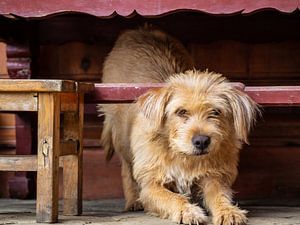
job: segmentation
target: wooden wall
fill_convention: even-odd
[[[6,78],[7,76],[6,58],[6,47],[5,43],[1,42],[0,43],[0,78]]]
[[[245,147],[241,154],[240,175],[235,185],[238,199],[253,201],[259,199],[268,199],[273,203],[283,204],[286,200],[299,195],[300,185],[299,177],[300,173],[299,163],[300,133],[300,110],[296,108],[265,108],[264,117],[258,123],[251,135],[251,145]],[[221,40],[208,43],[189,42],[187,46],[196,63],[197,68],[211,70],[222,73],[232,80],[241,81],[249,85],[300,85],[300,41],[285,41],[273,43],[249,43],[227,40]],[[70,73],[76,79],[80,80],[101,82],[101,70],[103,61],[112,46],[99,43],[92,45],[79,42],[71,42],[60,45],[48,45],[42,46],[40,55],[41,63],[40,73],[48,77],[57,78],[68,78]],[[120,164],[117,159],[111,164],[105,165],[102,152],[99,145],[99,139],[101,131],[101,120],[93,114],[88,114],[85,118],[84,134],[86,147],[85,158],[93,167],[86,166],[84,196],[89,199],[108,197],[118,197],[122,196],[121,186],[114,186],[120,183]],[[113,187],[113,191],[108,192],[105,184]],[[83,67],[84,62],[88,62],[88,66]]]
[[[208,69],[223,74],[233,81],[240,81],[250,85],[300,85],[300,34],[297,29],[300,25],[300,13],[285,15],[274,12],[268,12],[249,16],[214,17],[207,15],[191,13],[174,14],[156,19],[151,18],[147,20],[183,41],[193,57],[198,69]],[[238,199],[253,201],[263,199],[282,204],[300,199],[299,161],[300,139],[300,108],[265,108],[263,118],[259,121],[250,138],[251,145],[244,148],[241,153],[240,175],[235,185]],[[54,17],[39,22],[39,40],[41,45],[35,53],[34,61],[39,63],[39,68],[35,68],[37,72],[33,78],[52,78],[73,79],[82,81],[101,82],[101,75],[102,65],[105,57],[112,47],[115,39],[123,29],[137,27],[143,24],[146,19],[137,16],[127,19],[117,17],[107,20],[103,20],[81,15]],[[116,156],[111,164],[105,164],[104,157],[99,141],[102,127],[102,120],[95,114],[86,114],[84,128],[84,199],[122,197],[120,170],[120,163]]]
[[[14,125],[15,127],[15,118],[13,114],[4,113],[0,113],[0,149],[3,148],[13,148],[15,145],[15,130]],[[8,77],[7,69],[6,64],[6,46],[5,44],[0,42],[0,79],[7,79]]]
[[[0,154],[9,154],[14,153],[15,147],[15,116],[12,114],[8,114],[0,113]],[[0,172],[0,197],[7,197],[9,196],[8,189],[8,182],[11,177],[13,177],[13,172]],[[6,64],[6,46],[4,43],[0,42],[0,79],[7,79],[8,77],[7,69]]]

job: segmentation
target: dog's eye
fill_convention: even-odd
[[[208,119],[209,118],[214,118],[220,115],[221,113],[222,112],[218,109],[213,109],[209,115]]]
[[[185,109],[179,109],[176,111],[176,115],[178,115],[180,117],[186,117],[187,115],[187,110]]]
[[[212,114],[215,116],[219,116],[221,113],[222,112],[218,109],[214,109],[213,111],[212,109]]]

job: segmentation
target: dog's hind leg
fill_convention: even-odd
[[[113,156],[114,152],[114,148],[113,144],[112,135],[113,124],[108,114],[107,114],[104,121],[103,126],[102,135],[101,133],[101,138],[100,142],[104,149],[104,150],[106,157],[106,161],[110,161]],[[102,114],[103,116],[103,113]]]
[[[125,209],[127,211],[136,211],[143,210],[143,207],[140,201],[139,200],[139,189],[137,184],[133,177],[132,172],[132,168],[130,164],[124,159],[122,159],[122,173],[123,189],[125,197],[126,202]]]

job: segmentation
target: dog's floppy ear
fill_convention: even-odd
[[[162,88],[158,89],[154,89],[147,92],[139,97],[137,101],[138,107],[141,112],[145,115],[145,117],[151,120],[151,124],[152,124],[156,127],[154,128],[159,128],[163,123],[165,116],[165,109],[168,102],[171,96],[171,91],[167,88]]]
[[[240,140],[248,144],[248,135],[251,128],[254,124],[256,120],[257,114],[261,114],[257,104],[246,94],[243,92],[237,89],[234,88],[229,91],[224,93],[225,95],[231,110],[233,118],[234,128],[237,135]]]

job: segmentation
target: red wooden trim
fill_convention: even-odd
[[[253,100],[262,105],[269,106],[300,106],[300,86],[261,86],[257,87],[245,87],[245,91]]]
[[[132,102],[138,98],[141,95],[150,89],[163,87],[163,84],[159,83],[137,83],[133,84],[121,83],[96,83],[95,85],[95,89],[93,93],[86,96],[86,101],[89,103],[128,103]],[[236,82],[232,82],[232,85],[239,89],[243,90],[244,88],[244,84]]]
[[[163,84],[117,84],[119,83],[111,84],[104,84],[95,84],[95,90],[93,94],[87,95],[86,100],[87,103],[129,103],[134,101],[139,96],[150,89],[155,88],[163,87]],[[262,105],[267,106],[300,106],[300,86],[258,86],[260,87],[251,86],[243,88],[243,83],[231,83],[236,87],[245,91],[253,100]],[[88,109],[92,108],[90,104]]]
[[[0,0],[0,14],[5,15],[15,15],[23,17],[44,17],[50,15],[69,12],[80,12],[100,17],[111,17],[117,14],[122,16],[129,17],[136,12],[141,15],[150,17],[153,16],[157,16],[168,13],[181,10],[190,10],[199,11],[212,14],[224,14],[243,13],[245,14],[264,9],[275,9],[281,12],[290,13],[300,8],[300,0],[262,0],[258,1],[250,0],[217,0],[213,1],[201,0],[149,0],[147,1],[135,0],[63,0],[65,1],[57,0],[45,1],[35,0]]]
[[[117,83],[113,84],[103,83],[99,83],[95,84],[95,89],[93,94],[87,95],[87,101],[90,103],[119,103],[117,102],[128,103],[134,101],[137,97],[141,95],[150,89],[163,87],[163,84],[156,83],[158,84],[133,84]]]

